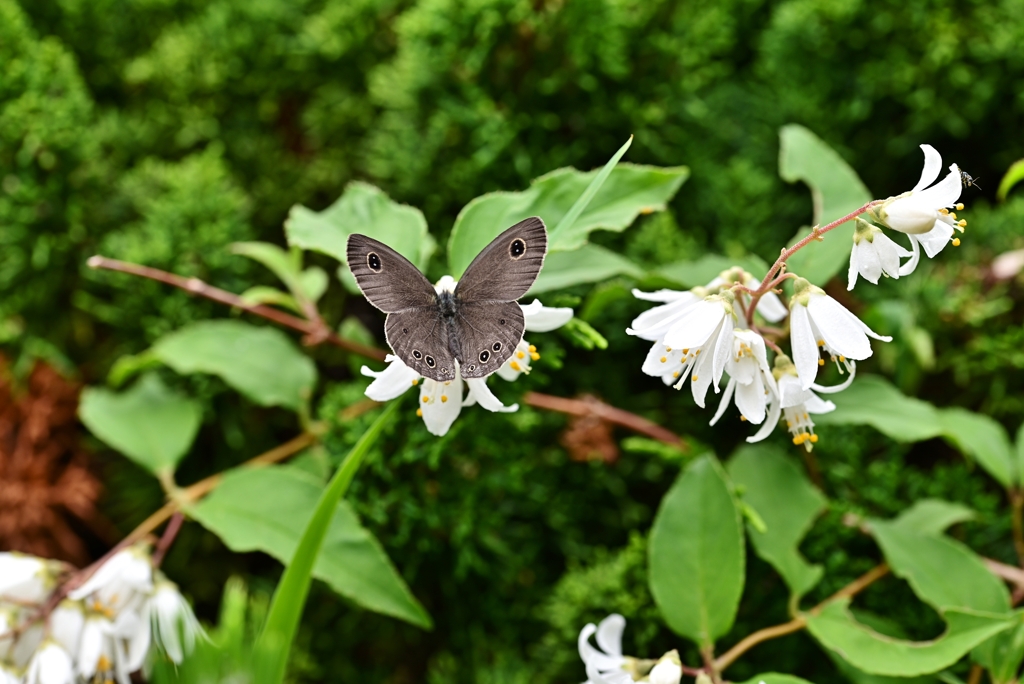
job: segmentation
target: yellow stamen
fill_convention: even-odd
[[[805,412],[803,416],[804,420],[809,420],[809,414]]]
[[[417,379],[413,379],[411,382],[412,386],[414,386],[418,385],[419,380]]]
[[[512,361],[510,364],[510,368],[515,371],[520,371],[521,369],[520,365],[516,361]]]
[[[446,403],[448,401],[448,397],[446,395],[442,395],[441,397],[441,401],[442,403]]]
[[[960,246],[961,242],[959,238],[954,238],[952,241],[953,246],[956,247]]]
[[[963,203],[959,203],[955,205],[956,210],[960,211],[964,209],[964,205]]]
[[[802,438],[801,440],[802,435],[796,435],[798,436],[794,436],[792,442],[794,445],[798,445],[802,444]]]
[[[663,363],[667,362],[667,357],[663,356],[661,357],[660,358],[660,362]]]
[[[672,348],[667,346],[666,347],[666,352],[671,352],[672,350]]]
[[[948,215],[949,211],[945,208],[941,208],[937,211],[941,214]]]
[[[674,373],[673,371],[673,378],[678,378],[680,374],[680,372],[679,371],[675,371]]]
[[[817,341],[817,345],[820,347],[824,347],[825,345],[825,341],[822,339]]]
[[[521,359],[525,358],[525,353],[522,351],[517,351],[517,353],[516,355],[518,359]]]
[[[695,356],[700,354],[701,352],[700,348],[699,350],[698,348],[694,353]]]
[[[422,417],[423,416],[423,412],[421,408],[418,408],[416,412],[416,414],[418,417]]]
[[[535,361],[539,360],[541,357],[538,353],[534,352],[530,354],[531,360]]]
[[[845,356],[841,355],[839,357],[839,361],[841,362],[845,362],[846,360]]]
[[[684,348],[682,351],[683,356],[684,355],[686,355],[689,353],[689,349],[688,348]]]
[[[528,352],[535,353],[536,351],[536,346],[534,345],[529,345],[528,350],[530,351]]]
[[[693,375],[691,379],[692,382],[696,382],[698,380],[698,376],[697,375]]]
[[[961,219],[957,224],[960,228],[965,228],[967,224],[967,222],[965,219]]]
[[[809,440],[813,443],[817,443],[818,441],[818,435],[816,434],[811,434]]]
[[[824,359],[820,359],[819,357],[818,364],[819,366],[823,366],[825,362],[824,363]]]
[[[425,396],[421,398],[423,403],[428,403],[429,399],[429,397],[428,396]]]
[[[100,655],[95,668],[99,671],[107,671],[111,669],[112,665],[109,659],[104,655]]]
[[[741,421],[746,422],[747,420],[745,416],[743,415],[741,415],[740,418]]]
[[[956,216],[955,212],[950,212],[949,215],[952,219],[956,220],[957,216]]]

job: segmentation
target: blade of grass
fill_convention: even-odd
[[[365,455],[396,412],[400,402],[393,401],[361,437],[345,458],[321,496],[314,512],[301,538],[291,561],[287,566],[275,591],[265,624],[256,646],[255,658],[259,683],[280,684],[284,679],[290,648],[294,640],[311,584],[311,573],[339,501],[343,498]]]
[[[561,220],[551,231],[551,243],[553,244],[561,239],[561,234],[570,232],[573,225],[592,200],[632,143],[633,135],[627,141],[605,165]]]

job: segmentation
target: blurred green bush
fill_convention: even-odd
[[[57,360],[96,384],[121,354],[140,352],[161,334],[192,320],[221,315],[216,305],[128,276],[88,271],[83,263],[95,252],[193,276],[237,292],[269,276],[226,249],[233,240],[282,241],[281,225],[291,204],[325,208],[353,178],[374,182],[396,199],[422,208],[436,238],[445,240],[459,208],[484,191],[523,189],[533,177],[559,166],[594,167],[633,132],[632,162],[690,166],[692,174],[667,213],[641,219],[637,230],[597,239],[643,262],[667,262],[711,252],[769,257],[812,215],[805,188],[785,185],[777,174],[778,128],[791,121],[805,124],[841,153],[878,197],[903,192],[915,182],[922,161],[916,145],[926,141],[981,179],[986,194],[966,197],[970,224],[961,250],[949,249],[894,291],[886,284],[843,299],[882,332],[906,332],[875,363],[908,393],[991,413],[1013,431],[1024,419],[1024,376],[1021,349],[1021,281],[993,282],[985,269],[995,254],[1024,246],[1024,199],[990,204],[999,176],[1023,152],[1024,1],[926,3],[732,0],[694,4],[659,0],[91,0],[0,0],[0,340],[16,354]],[[435,441],[410,416],[390,445],[409,444],[402,454],[384,451],[353,489],[356,505],[439,623],[430,635],[340,604],[321,587],[307,614],[304,681],[344,674],[370,681],[506,682],[577,681],[583,674],[573,656],[572,631],[616,608],[651,614],[640,570],[643,541],[629,532],[646,528],[678,465],[651,454],[625,453],[617,466],[580,465],[556,445],[563,418],[526,410],[511,417],[483,415]],[[566,361],[561,370],[539,364],[528,385],[564,395],[588,391],[649,416],[726,455],[736,437],[710,430],[688,400],[638,373],[644,349],[620,330],[640,309],[622,280],[566,294],[613,345],[607,352],[582,352],[551,343],[545,357]],[[895,447],[867,430],[834,430],[817,449],[830,496],[866,514],[889,515],[921,492],[991,511],[996,490],[968,478],[961,458],[936,442]],[[197,388],[224,419],[222,428],[205,427],[200,437],[208,462],[190,464],[197,478],[292,436],[249,404],[228,403],[216,382]],[[228,572],[247,571],[258,587],[274,566],[260,557],[233,558],[195,529],[170,555],[168,569],[212,616]],[[322,408],[340,452],[356,430],[338,411],[359,398],[363,384],[329,351],[316,352],[329,381]],[[160,496],[127,463],[109,463],[110,508],[126,526],[155,508]],[[855,536],[833,512],[805,548],[808,557],[852,578],[878,556],[871,543],[851,544],[857,556],[833,557],[835,541]],[[755,663],[824,678],[839,676],[808,641],[795,638],[779,654],[754,652]],[[739,616],[743,628],[786,614],[782,599],[772,602],[772,572],[757,564],[748,586],[767,594],[759,616]],[[974,545],[993,557],[1013,558],[1004,535]],[[340,287],[332,285],[324,309],[340,315],[347,305]],[[639,646],[666,635],[637,624]],[[913,603],[907,592],[878,600]],[[366,317],[359,302],[346,309]]]

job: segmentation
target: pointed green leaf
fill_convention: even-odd
[[[558,223],[551,228],[550,238],[553,251],[569,251],[583,245],[586,241],[590,231],[584,223],[577,226],[577,220],[603,186],[608,177],[632,143],[633,139],[632,135],[593,178],[582,193]]]
[[[1017,674],[1024,657],[1024,612],[1018,610],[1016,614],[1017,620],[1016,626],[992,637],[972,651],[972,658],[988,670],[991,680],[996,684],[1008,684],[1018,681]]]
[[[235,320],[215,320],[194,323],[163,337],[153,346],[152,351],[159,359],[179,373],[209,373],[219,376],[228,384],[260,405],[269,406],[277,405],[299,410],[310,397],[317,378],[316,367],[282,331],[267,327],[259,327]]]
[[[963,505],[936,499],[924,499],[916,501],[910,508],[903,511],[892,523],[923,534],[939,535],[952,525],[958,523],[976,519],[976,513],[971,509]]]
[[[736,259],[714,254],[707,254],[696,260],[671,263],[657,268],[655,273],[684,287],[689,288],[707,285],[723,271],[735,266],[739,266],[760,280],[767,271],[769,265],[756,255],[749,255]]]
[[[534,180],[529,189],[519,192],[497,192],[477,197],[464,207],[457,218],[448,245],[450,273],[458,279],[475,256],[500,233],[517,222],[531,216],[540,216],[549,228],[557,227],[601,171],[581,172],[571,168],[562,168]],[[549,252],[570,251],[582,246],[591,232],[598,229],[620,232],[632,224],[640,213],[663,210],[689,175],[687,167],[659,167],[624,164],[615,167],[597,193],[568,230],[559,229],[559,235],[552,231],[549,243]]]
[[[351,233],[360,233],[383,242],[403,255],[423,271],[437,244],[428,231],[426,220],[419,209],[394,202],[382,190],[364,182],[351,182],[337,201],[325,210],[316,212],[300,205],[293,206],[285,223],[285,232],[289,245],[326,254],[333,257],[342,263],[346,263],[347,238]],[[344,267],[338,270],[346,286],[353,292],[359,291],[348,269]]]
[[[636,264],[612,251],[594,244],[588,244],[575,251],[548,254],[539,277],[529,292],[528,296],[585,283],[599,282],[618,275],[626,275],[636,279],[643,277],[644,273]]]
[[[980,557],[962,543],[941,535],[924,534],[898,522],[871,521],[870,530],[881,548],[894,574],[906,580],[919,598],[940,612],[952,608],[964,608],[990,613],[1008,613],[1010,609],[1010,596],[1004,584],[986,568]]]
[[[1013,163],[1008,169],[1001,180],[995,196],[1000,201],[1005,201],[1007,196],[1012,188],[1018,183],[1024,179],[1024,158]]]
[[[821,424],[858,425],[869,425],[897,441],[919,441],[939,436],[944,432],[939,411],[929,403],[903,395],[895,386],[878,376],[858,375],[856,381],[847,389],[840,393],[828,396],[838,407],[831,413],[815,416],[815,422]]]
[[[191,509],[188,513],[205,527],[219,536],[230,549],[237,552],[262,551],[285,563],[290,562],[303,531],[310,519],[323,489],[322,484],[303,471],[287,466],[229,470],[219,486],[205,499]],[[430,627],[430,618],[414,597],[374,536],[362,526],[348,504],[342,501],[335,510],[312,575],[326,582],[333,590],[370,610],[402,619],[422,627]]]
[[[231,244],[231,252],[252,259],[262,264],[270,270],[293,292],[299,287],[300,269],[300,264],[296,256],[276,245],[264,242],[239,242]]]
[[[713,457],[702,457],[692,462],[680,476],[662,501],[651,531],[649,545],[649,580],[652,593],[665,621],[674,631],[703,645],[710,645],[732,627],[744,583],[744,544],[740,517],[721,468]]]
[[[807,479],[802,469],[785,453],[772,446],[758,444],[741,447],[728,463],[728,471],[733,482],[742,489],[742,497],[762,518],[766,528],[763,533],[748,525],[749,537],[758,555],[772,565],[784,579],[792,594],[799,597],[815,586],[824,572],[820,565],[809,565],[798,551],[799,544],[815,519],[826,508],[827,500]]]
[[[896,677],[866,673],[856,668],[833,651],[827,650],[826,652],[842,675],[853,684],[931,684],[939,680],[934,674],[912,677]],[[885,636],[901,639],[906,639],[907,635],[900,625],[894,621],[863,610],[851,609],[851,613],[857,621],[869,628]]]
[[[829,146],[805,127],[793,124],[780,128],[779,174],[789,183],[802,181],[810,187],[814,209],[814,225],[823,226],[861,207],[872,199],[871,194],[850,166]],[[847,266],[851,250],[854,225],[852,221],[830,231],[821,242],[811,243],[788,259],[789,270],[821,286]],[[790,244],[794,243],[810,233],[810,228],[800,230]]]
[[[1005,429],[991,417],[958,408],[949,408],[941,411],[945,436],[964,453],[972,457],[993,477],[1005,487],[1010,487],[1018,481],[1013,448]]]
[[[84,388],[80,399],[79,416],[88,429],[100,439],[152,473],[172,472],[191,446],[200,425],[202,413],[199,403],[166,387],[155,373],[142,376],[128,391],[116,393],[100,388]]]
[[[268,304],[287,308],[298,313],[302,313],[301,307],[292,295],[272,287],[264,286],[253,286],[240,295],[240,299],[247,305],[251,306]]]
[[[754,676],[741,684],[811,684],[809,681],[792,675],[771,672]]]
[[[934,641],[915,642],[887,637],[856,621],[848,610],[849,598],[829,603],[819,614],[806,614],[808,629],[820,644],[836,652],[857,668],[868,673],[907,677],[936,672],[955,663],[977,645],[1014,624],[1015,617],[953,608],[943,614],[948,626],[946,632]]]

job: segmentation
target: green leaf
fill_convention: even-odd
[[[964,453],[972,457],[991,475],[1005,487],[1009,487],[1018,481],[1012,446],[1005,430],[998,422],[987,416],[958,408],[950,408],[941,411],[943,419],[944,435]]]
[[[351,182],[337,201],[322,212],[315,212],[301,205],[293,206],[285,223],[285,232],[289,245],[326,254],[346,264],[347,238],[352,233],[360,233],[383,242],[403,255],[423,271],[436,247],[433,237],[429,234],[426,221],[419,209],[394,202],[381,190],[367,183]],[[343,268],[338,271],[346,287],[353,292],[359,291],[348,269]]]
[[[829,604],[818,613],[805,615],[809,631],[821,645],[836,652],[857,668],[868,673],[906,677],[932,673],[952,665],[977,645],[1014,624],[1014,617],[959,609],[947,610],[944,615],[948,626],[943,636],[931,641],[915,642],[887,637],[856,621],[848,610],[849,599],[842,599]]]
[[[744,544],[740,517],[721,468],[713,457],[706,456],[695,460],[683,472],[662,501],[651,531],[649,546],[649,579],[652,594],[670,629],[707,647],[731,628],[738,606],[744,583]]]
[[[760,279],[767,273],[768,265],[759,257],[755,255],[747,255],[737,259],[733,259],[715,254],[707,254],[696,260],[671,263],[657,268],[655,273],[686,288],[704,286],[718,276],[721,272],[734,266],[738,266]]]
[[[633,139],[632,134],[626,142],[594,177],[583,192],[573,204],[569,210],[551,230],[550,237],[552,251],[570,251],[583,245],[587,240],[590,230],[586,228],[585,224],[577,227],[577,221],[582,213],[588,206],[632,143]]]
[[[811,190],[814,209],[814,225],[823,226],[861,207],[872,199],[871,194],[853,170],[832,148],[803,126],[792,124],[780,128],[779,174],[787,182],[803,181]],[[823,236],[823,241],[811,243],[788,259],[789,270],[822,286],[847,265],[851,253],[854,222],[850,221]],[[791,245],[811,232],[809,228],[798,232]]]
[[[833,412],[815,416],[815,422],[821,424],[846,425],[869,425],[897,441],[910,442],[924,440],[939,436],[944,432],[939,411],[929,403],[903,395],[899,390],[881,377],[868,375],[860,375],[848,389],[829,397],[838,407]]]
[[[1000,182],[996,195],[997,199],[1001,202],[1005,200],[1010,190],[1018,183],[1024,179],[1024,158],[1015,162],[1010,166]]]
[[[202,411],[199,403],[166,387],[155,373],[142,376],[128,391],[116,393],[100,388],[88,387],[82,391],[79,407],[79,417],[88,429],[101,440],[152,473],[173,472],[176,466],[189,449],[201,423]]]
[[[844,677],[854,684],[930,684],[937,681],[937,677],[933,675],[925,675],[914,677],[895,677],[866,673],[856,668],[833,651],[826,651],[830,658]],[[851,614],[862,624],[885,636],[905,639],[907,635],[900,625],[894,621],[863,610],[851,609]]]
[[[636,279],[643,277],[644,272],[634,263],[612,251],[594,244],[588,244],[572,252],[560,252],[547,255],[543,269],[527,296],[580,284],[598,282],[619,275],[627,275]]]
[[[303,294],[311,302],[317,302],[327,289],[329,283],[329,279],[327,273],[319,267],[313,266],[302,271],[299,278],[299,285]]]
[[[275,305],[290,309],[298,313],[302,313],[301,307],[293,296],[290,294],[269,286],[253,286],[240,295],[240,299],[247,305]]]
[[[792,675],[769,672],[751,678],[742,684],[774,684],[811,684],[809,681]]]
[[[798,551],[799,544],[815,519],[827,505],[827,500],[807,479],[802,469],[787,454],[772,446],[758,444],[741,447],[728,463],[728,471],[733,482],[742,489],[742,498],[756,510],[765,523],[766,529],[763,533],[748,525],[749,537],[757,554],[773,566],[784,579],[792,594],[798,598],[815,586],[821,578],[823,571],[821,566],[808,564]]]
[[[339,502],[344,496],[366,453],[396,412],[401,402],[393,401],[364,433],[347,455],[317,502],[295,550],[275,591],[267,619],[257,644],[257,658],[260,662],[261,683],[279,684],[283,681],[290,648],[294,641],[303,608],[307,598],[313,570]],[[423,619],[429,621],[424,612]]]
[[[260,405],[268,406],[279,405],[301,411],[311,394],[317,378],[316,367],[282,331],[267,327],[258,327],[236,320],[214,320],[194,323],[159,339],[152,349],[154,354],[179,374],[208,373],[219,376],[228,384]]]
[[[262,264],[270,270],[294,293],[299,287],[301,265],[296,256],[278,246],[271,243],[259,242],[238,242],[231,245],[231,251],[235,254],[248,257]]]
[[[945,531],[948,527],[956,523],[974,520],[977,516],[973,510],[963,505],[936,499],[923,499],[917,501],[893,520],[893,523],[907,529],[925,534],[938,535]]]
[[[324,486],[312,475],[290,466],[269,467],[236,469],[226,473],[222,482],[209,496],[190,510],[189,514],[221,539],[234,552],[262,551],[287,564],[292,559],[303,531],[309,522]],[[337,593],[370,610],[402,619],[419,626],[428,627],[430,620],[423,608],[415,599],[374,536],[362,526],[349,506],[342,500],[335,511],[312,572],[313,576],[324,581]]]
[[[450,273],[458,279],[475,256],[501,232],[519,221],[532,216],[540,216],[548,226],[558,226],[598,175],[599,171],[581,172],[571,168],[562,168],[535,179],[527,190],[519,192],[496,192],[477,197],[464,207],[456,219],[448,245]],[[690,173],[686,167],[660,167],[624,164],[614,167],[599,192],[576,220],[570,230],[561,235],[551,234],[549,252],[571,251],[581,247],[593,230],[602,229],[620,232],[629,226],[640,213],[663,210]]]
[[[1021,664],[1024,660],[1024,625],[1021,621],[1024,616],[1024,612],[1018,611],[1016,615],[1018,619],[1017,627],[1005,631],[992,637],[972,651],[972,658],[988,670],[992,681],[996,684],[1007,684],[1018,681],[1017,674]]]
[[[906,580],[919,598],[940,612],[953,608],[971,609],[989,613],[1008,613],[1010,609],[1010,596],[1003,582],[987,569],[980,557],[962,543],[941,535],[925,534],[899,522],[870,521],[870,530],[881,548],[894,574]]]

